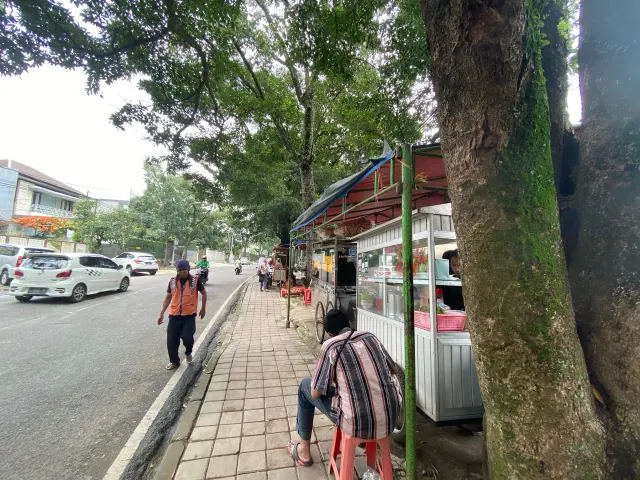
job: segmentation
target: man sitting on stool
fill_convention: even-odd
[[[393,361],[378,339],[370,332],[356,332],[351,330],[346,316],[339,309],[331,309],[324,317],[324,327],[330,338],[323,345],[313,377],[303,379],[300,384],[298,394],[297,431],[301,441],[288,443],[288,451],[298,465],[306,467],[313,465],[310,450],[310,443],[315,407],[323,413],[346,434],[363,439],[380,439],[388,436],[394,429],[401,402],[401,395],[398,382],[392,375],[389,365],[393,365]]]

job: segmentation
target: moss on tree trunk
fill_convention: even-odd
[[[492,479],[580,479],[601,478],[604,461],[602,433],[595,414],[582,352],[577,336],[561,242],[550,145],[549,113],[540,53],[541,2],[487,2],[472,0],[421,0],[433,62],[432,76],[436,88],[445,160],[463,270],[465,303],[469,314],[472,340],[485,407],[488,468]]]
[[[581,42],[579,54],[583,105],[583,126],[576,206],[579,212],[580,227],[577,247],[570,267],[570,278],[577,321],[591,379],[603,397],[604,405],[599,411],[607,432],[607,450],[612,468],[611,479],[640,479],[640,410],[637,405],[640,398],[640,94],[640,10],[637,0],[620,0],[613,2],[583,0],[581,8]]]

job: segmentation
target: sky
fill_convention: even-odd
[[[163,153],[145,138],[140,126],[128,127],[125,132],[115,129],[108,117],[128,100],[147,101],[146,95],[138,91],[134,82],[121,81],[102,88],[102,97],[85,93],[85,77],[81,71],[69,71],[58,67],[44,66],[17,77],[0,77],[0,159],[10,159],[26,164],[95,198],[129,199],[131,193],[140,194],[144,190],[143,163],[146,156]],[[571,123],[579,123],[581,115],[581,107],[577,76],[571,76],[568,103]]]

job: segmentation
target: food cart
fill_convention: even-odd
[[[415,450],[415,406],[438,424],[467,421],[482,417],[483,406],[465,312],[438,312],[439,296],[449,289],[461,289],[461,280],[450,274],[449,261],[442,258],[444,253],[456,249],[456,236],[451,217],[451,206],[447,191],[447,180],[439,144],[419,146],[406,146],[373,159],[362,170],[330,186],[317,201],[294,222],[292,233],[306,236],[326,226],[366,219],[369,228],[347,238],[357,244],[357,329],[372,332],[379,338],[394,360],[405,369],[406,396],[407,451]]]
[[[316,337],[321,344],[326,337],[323,322],[325,313],[335,307],[344,312],[353,328],[356,329],[356,247],[355,243],[334,238],[313,243],[313,269],[310,287],[312,291],[312,300],[315,310]]]
[[[289,248],[284,246],[274,247],[272,254],[272,259],[273,273],[272,282],[281,287],[287,281],[287,271],[289,263]]]
[[[443,253],[457,249],[456,238],[451,217],[451,205],[427,206],[414,211],[412,217],[412,275],[413,279],[416,369],[415,381],[417,406],[437,423],[482,418],[483,406],[465,314],[455,312],[437,313],[437,290],[461,289],[461,281],[450,274],[449,260],[442,259]],[[391,220],[355,237],[358,247],[358,302],[357,315],[358,329],[375,333],[397,364],[405,366],[404,324],[406,319],[404,314],[403,291],[404,275],[401,267],[402,243],[400,227],[401,218]]]

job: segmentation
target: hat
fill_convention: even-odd
[[[190,269],[190,265],[188,261],[183,259],[179,260],[178,260],[175,265],[176,266],[176,270],[185,270],[189,271]]]

